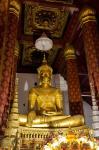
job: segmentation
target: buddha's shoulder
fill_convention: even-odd
[[[60,89],[55,87],[51,87],[51,90],[56,93],[61,93],[61,90]]]
[[[60,89],[54,87],[50,87],[45,89],[46,88],[36,87],[35,88],[31,88],[29,92],[30,94],[34,93],[37,94],[41,92],[48,92],[61,93]]]
[[[56,91],[60,91],[61,90],[55,87],[51,87],[52,90]]]
[[[37,89],[36,86],[35,88],[31,88],[29,92],[30,93],[36,93]]]

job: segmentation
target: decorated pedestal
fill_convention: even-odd
[[[91,130],[86,126],[77,127],[73,128],[34,128],[22,127],[20,126],[18,131],[20,135],[19,144],[20,142],[20,149],[23,150],[41,150],[41,149],[43,150],[44,149],[44,145],[48,144],[46,143],[52,140],[52,138],[56,137],[55,136],[57,137],[59,135],[69,135],[71,133],[73,134],[69,136],[71,137],[73,136],[74,139],[75,137],[75,136],[72,135],[81,136],[86,136],[88,137],[91,132]]]

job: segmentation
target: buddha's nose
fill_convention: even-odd
[[[48,74],[46,73],[45,72],[44,77],[48,77]]]

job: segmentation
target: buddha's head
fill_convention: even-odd
[[[47,86],[51,85],[52,72],[54,71],[52,69],[49,65],[48,67],[47,61],[45,57],[45,54],[42,62],[42,65],[37,69],[38,73],[38,76],[40,81],[40,85],[44,86],[42,85]]]

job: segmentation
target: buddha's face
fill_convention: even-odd
[[[51,80],[51,73],[46,70],[44,70],[40,72],[40,83],[43,84],[50,84]]]

